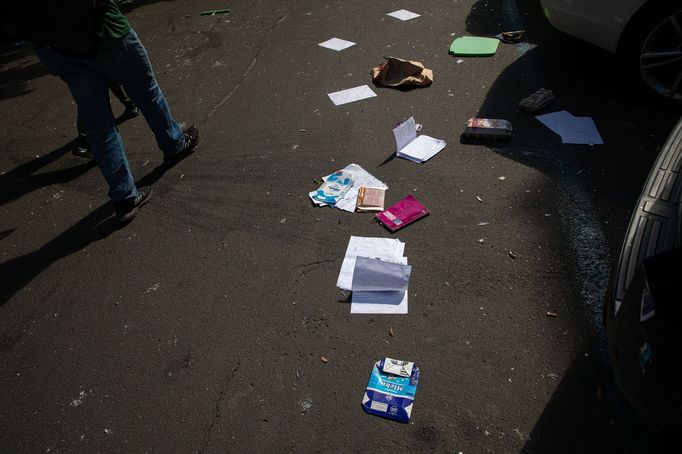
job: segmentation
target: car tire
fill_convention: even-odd
[[[632,18],[624,31],[618,51],[626,72],[641,92],[648,93],[648,98],[653,93],[661,100],[678,106],[682,99],[682,9],[679,4],[673,5],[669,0],[649,0]]]

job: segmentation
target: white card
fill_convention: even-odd
[[[337,51],[341,51],[350,47],[354,46],[356,43],[334,37],[324,42],[318,44],[319,46],[327,48],[333,50]]]
[[[356,87],[331,93],[327,94],[332,101],[337,106],[357,101],[378,96],[366,85]]]
[[[403,9],[390,13],[386,14],[397,19],[404,21],[410,20],[415,18],[420,17],[420,15],[409,11],[404,9]]]

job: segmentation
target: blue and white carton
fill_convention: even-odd
[[[406,423],[409,422],[420,373],[419,368],[412,362],[402,361],[389,358],[385,358],[375,363],[362,401],[362,406],[367,413]]]

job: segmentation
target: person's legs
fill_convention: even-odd
[[[185,138],[178,122],[173,119],[167,102],[157,82],[145,48],[132,29],[128,36],[122,39],[125,47],[124,55],[108,66],[112,80],[120,83],[141,111],[154,134],[159,147],[163,152],[165,156],[171,156],[182,151],[185,146]],[[106,41],[103,45],[107,45]]]
[[[79,60],[65,57],[46,49],[38,49],[36,53],[43,64],[51,73],[57,75],[67,84],[76,103],[83,123],[83,128],[95,159],[105,179],[109,185],[109,197],[116,203],[136,200],[139,194],[134,182],[121,138],[115,125],[115,121],[111,108],[109,98],[109,80],[106,74],[97,71]]]
[[[109,87],[111,91],[116,97],[125,107],[125,111],[123,115],[130,118],[135,117],[139,115],[139,111],[137,107],[130,97],[127,94],[121,85],[116,82],[111,81]]]

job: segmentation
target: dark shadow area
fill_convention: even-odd
[[[0,283],[0,306],[4,305],[9,299],[51,265],[61,259],[81,250],[91,244],[107,237],[112,233],[124,227],[113,216],[113,203],[106,203],[90,213],[71,227],[35,251],[7,261],[0,264],[0,275],[2,279]],[[171,166],[161,165],[156,167],[152,171],[136,182],[138,188],[151,185],[160,179]]]
[[[17,97],[30,93],[32,89],[30,85],[31,81],[47,74],[45,69],[33,55],[33,50],[25,45],[17,46],[11,43],[7,43],[0,47],[0,77],[0,101]]]
[[[386,158],[383,162],[377,165],[377,168],[385,165],[397,158],[397,154],[398,153],[394,152]]]
[[[24,195],[38,189],[58,183],[65,183],[78,177],[96,166],[94,160],[88,160],[77,166],[46,172],[34,176],[33,173],[50,164],[72,150],[77,141],[73,140],[59,148],[19,166],[12,170],[0,176],[0,206],[4,205],[20,198]]]
[[[74,139],[59,148],[23,164],[0,176],[0,206],[16,200],[37,189],[55,184],[68,182],[80,176],[97,165],[93,159],[85,158],[82,164],[67,168],[42,173],[37,175],[32,175],[37,171],[51,164],[74,149],[78,142]],[[119,125],[133,118],[125,113],[116,119],[116,124]]]
[[[12,229],[3,230],[5,231],[0,232],[0,240],[1,240],[10,236],[16,229],[17,228],[10,228]]]
[[[404,93],[427,88],[430,86],[407,85],[393,86],[389,86],[383,85],[373,81],[373,86],[378,90],[394,90],[399,91]]]
[[[521,16],[517,18],[505,11],[504,2],[480,0],[472,8],[466,20],[467,32],[472,35],[491,37],[503,31],[522,28],[527,30],[525,41],[519,44],[500,43],[497,53],[513,51],[516,59],[496,77],[477,113],[472,111],[472,116],[510,120],[513,126],[513,136],[507,141],[460,138],[461,143],[480,146],[523,165],[536,169],[554,180],[575,181],[589,197],[606,240],[611,260],[617,257],[627,220],[658,151],[680,115],[656,106],[653,99],[636,95],[629,85],[615,56],[606,51],[555,30],[547,21],[537,0],[515,0]],[[641,426],[616,388],[603,334],[592,325],[582,300],[577,298],[574,309],[586,322],[584,329],[574,335],[583,337],[583,352],[589,352],[589,359],[578,352],[571,366],[560,378],[560,382],[523,448],[524,453],[564,453],[587,452],[612,453],[658,453],[662,451],[656,439]],[[533,117],[539,114],[565,110],[577,116],[592,116],[606,144],[595,146],[562,144],[560,138]],[[540,88],[552,89],[558,98],[535,114],[517,109],[518,102]],[[568,265],[577,271],[580,265],[569,256]]]

